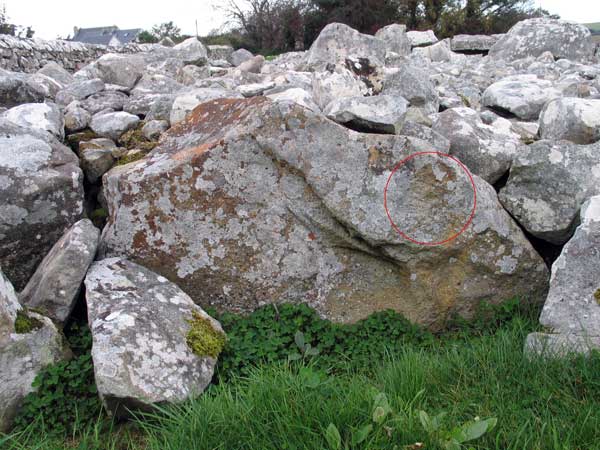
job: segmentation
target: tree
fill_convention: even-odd
[[[181,31],[179,27],[175,25],[172,21],[159,24],[153,26],[152,31],[145,30],[139,33],[137,38],[138,42],[143,43],[155,43],[165,38],[171,38],[174,42],[178,42],[182,40]]]
[[[6,11],[6,7],[3,3],[0,9],[0,34],[5,34],[18,37],[32,38],[35,33],[31,26],[24,27],[9,23],[9,18]]]

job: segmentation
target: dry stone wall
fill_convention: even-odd
[[[147,50],[151,45],[147,44],[131,44],[121,47],[111,47],[100,45],[94,45],[62,40],[50,40],[17,38],[9,35],[0,35],[0,68],[12,71],[34,73],[47,63],[53,61],[63,66],[66,70],[74,72],[83,66],[97,59],[104,54],[109,52],[124,53],[134,53]]]

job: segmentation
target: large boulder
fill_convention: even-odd
[[[491,125],[485,124],[475,110],[466,107],[449,109],[437,115],[433,123],[432,128],[447,138],[451,142],[450,153],[459,159],[474,173],[492,184],[502,177],[509,169],[513,159],[522,149],[523,145],[518,135],[511,130],[511,122],[505,119],[499,118]],[[504,123],[504,127],[499,126]]]
[[[210,383],[218,354],[225,341],[225,335],[219,323],[207,314],[173,283],[143,267],[121,258],[110,258],[93,263],[87,274],[85,282],[89,324],[93,339],[92,354],[96,384],[99,394],[108,410],[117,415],[125,414],[127,409],[146,409],[168,402],[179,402],[199,395]]]
[[[112,91],[106,90],[91,95],[84,100],[79,102],[80,106],[93,115],[106,110],[121,111],[128,100],[127,94],[119,91]]]
[[[128,257],[175,282],[197,302],[224,310],[249,311],[263,304],[285,301],[309,303],[325,317],[336,321],[353,322],[380,310],[395,309],[416,322],[439,328],[453,312],[470,316],[482,299],[499,301],[517,296],[536,302],[546,295],[547,267],[497,200],[493,187],[474,175],[478,204],[471,226],[466,226],[474,205],[473,185],[457,162],[435,155],[414,161],[398,172],[386,202],[399,227],[421,241],[447,240],[464,228],[464,233],[442,246],[419,245],[404,238],[393,228],[382,205],[384,188],[394,165],[415,152],[432,151],[432,144],[404,136],[356,133],[293,103],[275,103],[260,97],[240,100],[222,99],[198,106],[185,120],[162,135],[161,144],[145,158],[130,165],[114,168],[104,178],[109,217],[101,242],[101,255]]]
[[[408,100],[411,106],[420,107],[428,114],[437,113],[439,109],[439,96],[433,84],[430,80],[429,75],[426,71],[409,64],[403,64],[400,68],[395,69],[388,73],[384,79],[382,94],[401,96]]]
[[[373,65],[380,66],[384,64],[387,45],[383,40],[366,34],[362,34],[348,26],[340,23],[331,23],[324,28],[312,45],[307,54],[307,67],[312,70],[323,70],[330,64],[344,64],[345,60],[350,56],[361,58],[367,58]]]
[[[75,81],[73,76],[65,69],[60,65],[53,61],[47,63],[41,68],[36,72],[49,77],[64,85],[67,85]]]
[[[63,114],[59,107],[53,103],[29,103],[13,107],[3,115],[6,119],[15,124],[23,127],[48,132],[60,139],[64,139],[64,128],[65,126]]]
[[[62,335],[50,319],[34,312],[24,310],[18,302],[13,288],[0,269],[0,423],[0,432],[8,432],[25,396],[34,390],[32,383],[39,372],[46,366],[60,361],[69,357],[70,353],[63,340]]]
[[[312,80],[312,95],[316,104],[322,109],[325,109],[330,102],[346,98],[362,96],[366,87],[354,74],[345,68],[340,67],[335,71],[331,72],[327,71],[314,73]]]
[[[45,89],[33,80],[28,74],[14,73],[0,69],[0,107],[5,107],[10,108],[25,103],[34,103],[43,102],[47,95]]]
[[[548,102],[540,114],[539,122],[540,126],[539,132],[542,139],[556,140],[568,140],[577,144],[590,144],[600,140],[600,99],[560,98]]]
[[[392,52],[398,55],[403,56],[409,55],[411,51],[411,43],[406,34],[406,25],[392,24],[378,30],[374,37],[381,39],[386,45],[386,49],[388,52]]]
[[[589,29],[583,25],[566,21],[547,18],[537,18],[521,21],[515,25],[493,45],[489,52],[489,56],[495,59],[502,59],[510,61],[528,57],[537,57],[549,51],[557,60],[563,58],[575,61],[584,61],[591,58],[594,52],[594,46]]]
[[[193,65],[202,66],[206,64],[208,59],[208,52],[205,46],[195,37],[191,37],[176,45],[172,49],[175,57],[183,61],[184,65]]]
[[[432,30],[420,31],[413,30],[406,33],[408,39],[412,47],[420,47],[432,45],[438,42],[438,38],[437,38]]]
[[[89,219],[83,219],[73,225],[52,248],[42,261],[24,289],[19,295],[20,302],[28,307],[42,312],[48,317],[61,324],[65,322],[73,310],[83,280],[87,271],[95,256],[100,234],[98,230]]]
[[[362,130],[366,132],[375,132],[397,134],[402,128],[408,107],[408,103],[403,97],[397,96],[378,95],[369,97],[355,97],[341,98],[330,102],[324,112],[330,119],[354,129]]]
[[[68,228],[80,218],[83,211],[83,175],[80,169],[77,156],[48,133],[20,127],[5,120],[0,121],[0,264],[8,277],[19,291],[23,288],[41,260]]]
[[[498,111],[512,114],[521,119],[526,120],[537,120],[541,111],[547,102],[561,96],[560,92],[554,88],[550,81],[539,79],[536,75],[530,74],[505,77],[501,80],[494,83],[485,90],[482,100],[482,104]]]
[[[525,148],[514,158],[507,184],[500,192],[499,197],[503,205],[519,222],[525,229],[535,236],[555,244],[564,244],[572,234],[576,224],[578,212],[583,202],[592,195],[600,194],[600,143],[582,146],[565,141],[555,141],[543,140],[535,143]]]
[[[600,350],[600,254],[597,250],[600,246],[600,196],[594,196],[581,207],[580,224],[574,235],[564,247],[560,256],[553,264],[549,292],[539,321],[548,331],[544,333],[533,333],[528,336],[526,344],[527,350],[552,356],[573,352],[587,353],[592,349]]]
[[[145,61],[140,55],[126,55],[109,53],[102,56],[93,63],[100,79],[107,84],[112,84],[129,88],[133,88],[137,82],[143,75],[145,68]]]
[[[231,53],[229,60],[233,66],[237,67],[238,66],[244,62],[250,59],[254,56],[252,53],[245,49],[241,48],[241,49],[236,50]]]
[[[57,93],[56,98],[56,102],[60,105],[65,106],[76,100],[82,100],[105,89],[105,84],[100,78],[94,78],[92,79],[80,80],[76,81]]]

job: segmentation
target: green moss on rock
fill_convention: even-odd
[[[42,327],[42,323],[38,320],[30,316],[25,309],[22,309],[17,312],[17,315],[15,321],[15,332],[19,334],[25,334]]]
[[[139,151],[141,152],[137,152],[129,153],[125,155],[118,159],[116,165],[119,166],[127,164],[138,161],[146,156],[145,152]]]
[[[597,304],[599,304],[600,306],[600,288],[596,290],[594,294],[594,298],[596,299]]]
[[[186,342],[193,353],[200,357],[204,357],[208,356],[216,359],[223,349],[227,339],[224,333],[214,328],[210,320],[204,317],[197,312],[193,312],[193,318],[188,322],[191,326],[186,337]]]
[[[144,137],[141,130],[144,124],[142,121],[137,127],[127,131],[120,137],[118,141],[119,145],[128,149],[128,150],[139,149],[148,152],[153,149],[158,145],[158,141],[150,141]]]

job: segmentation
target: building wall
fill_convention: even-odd
[[[145,44],[131,44],[121,47],[111,47],[59,40],[48,40],[19,38],[7,35],[0,35],[0,68],[12,71],[33,73],[44,66],[48,62],[53,61],[63,66],[66,70],[73,72],[106,53],[134,53],[147,50],[149,46]]]

